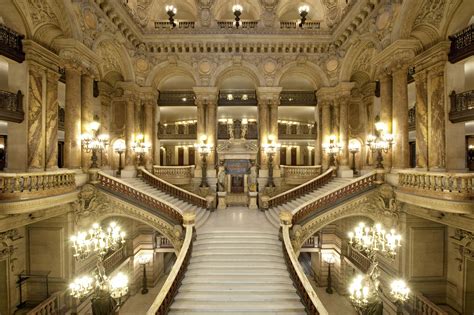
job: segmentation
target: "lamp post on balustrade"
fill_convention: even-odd
[[[114,142],[114,151],[119,154],[119,162],[118,169],[116,173],[117,177],[120,177],[121,175],[121,170],[123,169],[122,160],[122,156],[126,149],[126,145],[124,140],[123,139],[119,139]]]
[[[273,158],[276,153],[281,146],[281,144],[276,142],[275,143],[275,139],[273,135],[269,135],[268,138],[267,143],[266,143],[262,146],[265,153],[267,154],[268,158],[268,180],[266,188],[267,187],[275,187],[274,181],[273,178]]]
[[[137,154],[137,164],[140,168],[140,166],[144,166],[145,155],[149,150],[151,147],[150,143],[145,142],[145,139],[143,134],[138,134],[133,142],[131,146],[132,150]]]
[[[97,154],[103,152],[107,148],[109,139],[109,134],[98,134],[100,126],[98,119],[94,118],[94,121],[89,124],[88,128],[90,131],[90,133],[85,133],[81,135],[81,142],[83,151],[87,153],[92,153],[91,158],[91,164],[90,169],[98,169],[98,158]]]
[[[361,147],[360,142],[354,139],[349,142],[349,146],[348,147],[349,151],[352,155],[352,166],[353,174],[354,176],[358,174],[357,168],[356,167],[356,163],[355,156],[361,149]]]
[[[151,260],[151,256],[149,255],[143,254],[138,257],[138,262],[143,268],[142,287],[141,294],[147,294],[149,290],[148,291],[147,282],[146,266]]]
[[[329,138],[329,142],[325,143],[322,144],[323,150],[325,152],[329,155],[329,167],[336,167],[336,155],[340,153],[342,150],[342,144],[337,142],[337,137],[334,135],[330,135]]]
[[[326,262],[328,266],[327,286],[326,291],[329,294],[333,294],[332,284],[331,269],[331,265],[334,264],[335,260],[335,258],[333,254],[331,253],[329,254],[324,254],[323,258],[324,262]]]
[[[207,157],[209,153],[210,153],[212,149],[212,145],[208,144],[207,141],[207,136],[203,134],[200,138],[200,143],[195,143],[195,147],[198,151],[201,157],[201,161],[202,163],[201,167],[202,171],[202,175],[200,187],[207,187],[209,186],[207,182]]]
[[[388,153],[394,143],[394,138],[392,134],[386,132],[387,128],[386,124],[382,122],[378,121],[375,124],[376,135],[369,135],[367,138],[367,145],[371,151],[377,153],[377,159],[376,157],[377,162],[376,169],[384,169],[383,162],[383,157],[382,153]]]

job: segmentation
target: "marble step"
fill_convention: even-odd
[[[278,313],[276,313],[272,310],[268,311],[261,310],[257,312],[249,311],[232,311],[226,310],[224,315],[252,315],[271,314],[276,315],[274,314],[283,315],[306,315],[306,312],[298,311],[278,311]],[[220,310],[215,312],[210,311],[188,310],[181,311],[179,310],[175,310],[171,309],[168,314],[175,315],[185,315],[189,314],[198,315],[206,315],[214,313],[221,314],[222,314]]]
[[[277,249],[273,250],[269,249],[254,249],[250,248],[246,249],[238,248],[234,249],[230,248],[224,248],[222,249],[207,249],[205,250],[193,249],[192,256],[190,257],[211,256],[229,256],[229,258],[233,258],[237,256],[243,256],[241,255],[250,256],[246,260],[251,260],[253,256],[262,256],[283,257],[282,249]]]
[[[258,275],[267,276],[273,276],[277,277],[282,276],[288,276],[288,271],[283,269],[265,269],[259,268],[261,269],[255,268],[231,268],[233,269],[227,268],[207,268],[205,269],[188,269],[186,273],[186,277],[189,276],[260,276]]]
[[[279,227],[279,221],[276,221],[276,220],[272,215],[270,212],[271,211],[266,211],[264,212],[265,216],[270,223],[271,224],[277,229],[279,229],[280,225]]]
[[[203,237],[210,238],[208,237],[221,238],[230,238],[228,237],[235,238],[267,238],[278,239],[278,234],[273,230],[249,231],[238,231],[234,230],[214,231],[204,230],[199,233],[198,239]]]
[[[192,270],[196,269],[203,270],[213,270],[226,269],[237,270],[241,268],[244,269],[258,270],[275,269],[280,269],[287,270],[287,267],[283,260],[279,261],[258,261],[236,262],[232,261],[206,262],[208,261],[200,262],[194,262],[188,266],[188,270]]]
[[[244,240],[246,241],[242,241],[242,239],[238,239],[226,238],[225,239],[215,238],[200,239],[198,235],[198,239],[193,243],[195,246],[205,244],[217,244],[215,245],[224,244],[232,245],[235,244],[268,244],[281,246],[281,242],[279,240],[275,239],[270,239],[248,238]]]
[[[269,292],[291,294],[293,293],[296,294],[296,290],[293,284],[283,283],[261,283],[231,284],[202,283],[201,283],[183,283],[179,289],[179,294],[186,292],[222,292],[230,294],[245,293],[252,293],[257,295],[264,294],[268,294]]]
[[[281,244],[256,243],[252,243],[248,244],[244,243],[224,243],[220,244],[194,244],[192,249],[197,251],[206,250],[229,249],[234,250],[259,249],[266,250],[273,250],[280,251],[282,248]]]
[[[235,312],[239,311],[242,312],[250,311],[254,312],[257,311],[259,312],[264,311],[268,312],[297,311],[304,312],[304,308],[300,301],[272,301],[272,303],[268,303],[268,301],[248,301],[244,303],[240,302],[224,301],[209,301],[201,302],[197,301],[191,303],[183,301],[177,300],[171,305],[171,310],[191,311],[195,310],[215,313],[220,312],[225,312],[229,310]]]
[[[211,262],[215,263],[226,262],[250,262],[248,261],[257,262],[283,262],[283,256],[265,255],[247,255],[247,257],[243,257],[240,255],[220,255],[218,256],[210,254],[212,255],[204,255],[192,256],[191,263],[200,262]]]
[[[237,302],[258,301],[271,301],[275,300],[284,301],[298,301],[301,299],[295,294],[287,294],[280,292],[259,292],[259,294],[255,294],[255,292],[237,292],[233,293],[216,291],[211,294],[208,292],[183,292],[174,299],[177,301],[181,300],[188,301],[192,303],[202,301],[225,301],[232,302],[239,301]]]
[[[285,277],[278,277],[262,275],[237,275],[233,276],[221,275],[188,275],[186,274],[181,284],[232,284],[239,285],[258,284],[256,285],[265,284],[287,284],[292,285],[292,281],[288,275]]]

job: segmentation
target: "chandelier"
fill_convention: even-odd
[[[93,122],[90,123],[89,126],[91,133],[85,133],[81,135],[81,139],[82,149],[87,153],[92,153],[91,160],[91,168],[98,168],[97,160],[98,161],[97,153],[103,151],[107,148],[109,140],[109,134],[97,134],[100,127],[100,123],[98,121],[98,117],[95,117]]]
[[[212,145],[208,143],[207,142],[207,135],[201,135],[200,139],[200,143],[195,143],[195,145],[194,145],[196,149],[199,153],[201,157],[201,171],[202,169],[201,176],[202,176],[201,181],[200,187],[208,187],[207,178],[207,158],[208,154],[212,151]]]
[[[392,134],[386,132],[387,126],[383,122],[377,121],[375,124],[376,135],[369,135],[367,138],[366,143],[370,150],[377,153],[377,163],[376,168],[383,169],[383,157],[382,152],[387,153],[391,148],[394,143],[394,138]]]
[[[268,158],[268,178],[267,187],[275,187],[274,181],[273,178],[273,158],[274,156],[280,148],[281,144],[276,142],[275,140],[275,136],[271,135],[269,135],[267,139],[267,142],[262,145],[263,151],[267,154]]]
[[[243,9],[242,5],[238,4],[236,4],[232,6],[232,11],[235,17],[235,21],[234,24],[236,28],[239,28],[240,24],[240,17],[242,13]]]
[[[349,244],[358,250],[365,252],[370,259],[378,252],[386,255],[393,258],[396,254],[396,250],[401,246],[401,235],[396,233],[394,229],[391,229],[390,232],[385,231],[380,224],[370,227],[361,222],[354,230],[348,233],[349,239]]]
[[[145,138],[143,134],[139,134],[135,137],[135,141],[132,142],[131,147],[132,151],[136,153],[137,155],[138,162],[138,166],[143,166],[144,162],[144,157],[146,153],[150,150],[151,146],[152,145],[146,142],[145,143]]]
[[[175,6],[171,5],[166,5],[165,8],[166,12],[169,17],[169,21],[172,28],[174,28],[178,25],[175,23],[174,16],[175,16],[177,12],[177,8]]]
[[[301,29],[304,25],[306,21],[306,16],[308,15],[309,11],[309,6],[307,5],[303,5],[298,8],[298,9],[301,19],[299,25],[299,26]]]
[[[337,137],[334,135],[330,135],[329,138],[329,142],[325,143],[322,144],[323,151],[327,153],[328,154],[330,159],[329,162],[329,166],[336,166],[335,163],[335,156],[341,152],[343,148],[342,144],[337,142],[336,143]]]

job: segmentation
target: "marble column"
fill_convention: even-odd
[[[362,100],[363,104],[362,108],[366,110],[364,114],[365,118],[364,130],[366,131],[363,141],[361,149],[361,156],[365,158],[361,159],[363,168],[367,166],[374,166],[373,152],[367,147],[366,142],[368,135],[374,135],[374,127],[375,119],[374,108],[375,86],[377,84],[373,83],[367,83],[363,88],[363,98]]]
[[[195,101],[197,108],[197,142],[200,142],[201,137],[206,134],[206,106],[203,99],[202,98],[197,96]],[[196,169],[201,169],[202,161],[201,163],[201,158],[199,152],[196,151],[195,157]],[[199,173],[195,173],[198,174],[200,178],[201,177],[200,172]]]
[[[445,65],[443,61],[442,65],[438,65],[428,70],[429,111],[428,146],[428,166],[430,170],[439,171],[444,171],[446,168],[446,161],[445,116],[445,90],[444,81]]]
[[[380,121],[386,124],[388,133],[392,133],[392,97],[393,99],[392,90],[392,76],[386,73],[382,75],[380,80],[381,100]],[[384,154],[384,165],[386,169],[391,169],[392,165],[392,155],[390,150],[387,154]]]
[[[45,161],[47,170],[56,170],[58,162],[58,109],[59,104],[58,99],[58,81],[60,76],[58,72],[48,70],[46,78],[47,79],[46,90],[46,123],[45,127],[46,133],[46,157]]]
[[[314,158],[314,165],[320,165],[321,163],[321,121],[320,116],[321,118],[321,113],[320,106],[315,107],[315,118],[316,126],[313,128],[316,128],[316,134],[315,145],[313,150]]]
[[[72,65],[66,65],[65,71],[66,73],[66,89],[65,120],[65,167],[71,169],[77,169],[81,168],[81,74],[80,69]]]
[[[428,164],[428,103],[427,82],[427,78],[426,71],[422,71],[414,75],[416,88],[416,167],[421,170],[427,170]]]
[[[338,99],[339,109],[339,142],[343,144],[343,149],[340,155],[340,161],[339,165],[343,168],[349,169],[349,152],[348,147],[349,137],[348,114],[348,104],[350,101],[350,95],[344,95]]]
[[[91,133],[90,124],[94,119],[94,111],[93,88],[93,79],[91,75],[87,74],[83,74],[81,78],[81,133]],[[91,153],[87,153],[82,149],[82,153],[81,164],[83,169],[88,169],[91,164]]]
[[[28,125],[28,158],[27,163],[29,171],[43,171],[45,168],[45,141],[43,125],[43,114],[44,80],[45,69],[37,64],[29,64],[29,69],[28,78],[29,82],[28,109],[27,113]]]
[[[269,134],[270,134],[274,137],[274,141],[278,143],[278,108],[280,103],[279,94],[280,93],[276,94],[275,94],[273,98],[269,107],[269,123],[270,121],[269,128]],[[275,169],[279,170],[280,160],[279,152],[277,152],[274,157],[273,164]],[[274,176],[276,175],[274,172]]]
[[[264,98],[258,98],[258,123],[259,139],[260,161],[260,169],[264,170],[268,170],[268,162],[266,154],[262,148],[262,147],[268,140],[268,125],[269,117],[268,113],[269,111],[268,100]]]
[[[329,142],[329,137],[331,133],[331,110],[330,101],[328,100],[321,100],[320,102],[322,111],[321,116],[321,131],[322,129],[321,136],[321,145],[324,143]],[[328,154],[323,151],[322,152],[322,164],[323,170],[327,170],[329,167],[329,159]]]
[[[206,125],[207,143],[212,146],[212,152],[208,155],[207,159],[208,169],[207,167],[208,172],[213,171],[215,172],[216,163],[215,158],[217,142],[217,94],[215,95],[210,95],[207,105],[207,109],[206,111],[207,115],[206,119],[207,121]]]
[[[103,82],[99,82],[100,107],[100,113],[101,133],[110,135],[111,113],[111,107],[112,97],[111,99],[112,87],[108,84]],[[101,155],[101,169],[111,169],[111,164],[110,157],[113,156],[113,148],[110,144],[107,149]]]
[[[158,125],[160,122],[160,109],[156,102],[153,108],[153,135],[154,139],[153,144],[153,164],[156,165],[163,165],[163,161],[161,161],[160,153],[161,151],[161,145],[160,140],[158,134]],[[190,165],[195,164],[195,161],[190,161]]]
[[[404,65],[393,71],[393,103],[394,105],[392,109],[392,132],[394,136],[394,144],[392,150],[393,156],[397,157],[393,161],[393,168],[400,169],[409,168],[409,154],[408,121],[408,90],[407,73],[408,67]]]
[[[134,163],[134,153],[132,149],[131,150],[131,145],[134,140],[135,126],[135,106],[134,101],[131,97],[126,100],[126,115],[125,138],[126,143],[125,160],[125,169],[129,170],[133,170],[135,168]]]
[[[331,110],[331,134],[336,136],[339,134],[340,126],[340,104],[338,100],[335,100],[332,105]]]
[[[145,101],[144,106],[144,116],[145,114],[144,131],[145,141],[152,145],[151,150],[145,156],[145,165],[147,169],[151,170],[153,165],[153,148],[155,136],[153,132],[154,131],[153,124],[155,120],[154,115],[154,111],[155,101],[153,96],[148,96]]]

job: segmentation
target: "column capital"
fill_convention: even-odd
[[[193,90],[196,96],[196,99],[200,99],[207,100],[217,99],[219,92],[218,88],[216,87],[193,87]]]
[[[419,41],[415,39],[399,39],[394,42],[387,47],[373,58],[373,62],[378,68],[391,70],[395,64],[400,63],[409,63],[417,53],[423,49]]]
[[[362,86],[360,90],[364,98],[367,97],[371,97],[375,96],[376,84],[375,82],[369,82]]]
[[[280,96],[280,94],[283,88],[281,87],[257,87],[256,91],[257,97],[258,99],[265,100],[272,100],[272,101],[276,99],[279,100]]]
[[[74,39],[59,39],[55,41],[55,45],[59,51],[59,55],[65,65],[75,68],[80,68],[81,71],[88,72],[92,76],[98,78],[99,76],[98,66],[100,62],[101,58],[94,52],[82,43]]]
[[[26,61],[30,64],[35,64],[45,69],[49,69],[49,70],[58,72],[59,68],[60,60],[58,55],[43,47],[43,46],[32,40],[23,40],[23,47],[25,51],[25,57]]]
[[[448,60],[448,54],[450,49],[451,41],[443,41],[417,55],[414,59],[413,64],[414,62],[416,73],[420,72],[429,68],[439,63],[445,64]]]

